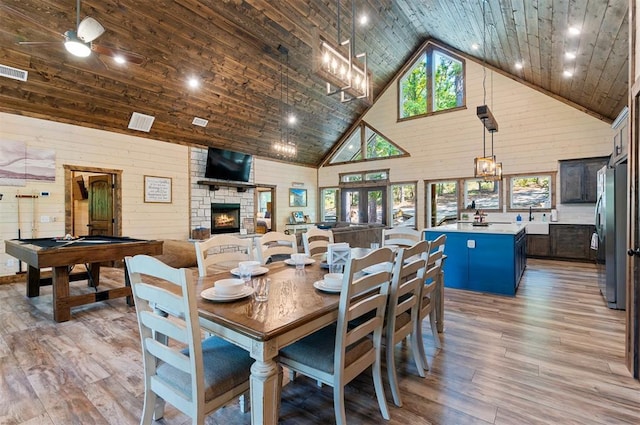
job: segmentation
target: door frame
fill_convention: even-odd
[[[638,17],[640,2],[636,0],[629,0],[629,7],[629,92],[628,105],[630,110],[628,132],[628,177],[627,188],[629,196],[627,227],[628,227],[627,244],[628,248],[636,250],[640,247],[640,189],[639,185],[640,171],[640,127],[640,69],[637,69],[640,64],[640,24]],[[626,335],[625,348],[625,354],[626,366],[636,380],[640,378],[640,257],[635,255],[628,258],[627,265]]]
[[[73,196],[74,172],[92,173],[99,174],[106,174],[111,175],[114,186],[113,195],[113,220],[114,218],[113,233],[114,236],[122,236],[122,170],[63,164],[64,172],[65,196],[64,194],[65,204],[65,234],[73,234]]]
[[[257,216],[259,205],[259,192],[265,192],[270,191],[271,195],[271,231],[277,231],[277,224],[278,220],[276,219],[277,207],[277,186],[268,184],[261,184],[255,183],[256,187],[254,191],[254,212],[253,216],[254,224],[254,229],[257,222]],[[268,189],[266,190],[258,190],[260,189]]]
[[[346,185],[340,186],[340,208],[338,216],[338,221],[350,221],[346,215],[348,204],[346,199],[348,192],[358,192],[360,205],[359,206],[360,216],[366,216],[366,223],[370,223],[368,213],[368,193],[371,191],[382,191],[382,224],[386,226],[388,225],[388,202],[389,184],[381,185],[368,184],[364,185],[360,184],[361,185]]]

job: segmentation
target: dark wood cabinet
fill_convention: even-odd
[[[545,235],[529,234],[527,237],[527,248],[526,255],[532,257],[550,257],[550,239],[549,235]]]
[[[550,256],[554,258],[571,260],[590,261],[595,260],[596,251],[590,249],[591,239],[596,227],[592,225],[568,224],[562,225],[550,225]]]
[[[597,200],[597,171],[608,163],[608,157],[591,158],[560,161],[561,197],[561,203],[595,203]]]
[[[596,229],[593,225],[579,224],[549,224],[549,235],[543,235],[531,234],[527,235],[526,255],[530,257],[578,261],[595,261],[596,255],[596,251],[591,249],[591,238]]]

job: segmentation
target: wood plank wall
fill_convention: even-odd
[[[389,168],[391,182],[441,179],[473,176],[473,159],[483,153],[483,127],[476,115],[476,106],[488,104],[499,125],[499,130],[494,136],[494,151],[498,160],[503,162],[503,174],[558,171],[558,160],[609,155],[612,151],[613,132],[608,124],[550,97],[502,75],[488,71],[484,77],[482,65],[466,60],[466,109],[398,122],[397,103],[398,96],[397,81],[392,83],[363,117],[364,121],[412,155],[406,158],[345,165],[320,167],[319,174],[319,186],[337,186],[338,173],[375,168]],[[579,207],[558,205],[560,219],[588,223],[593,220],[593,205]],[[424,226],[424,184],[418,183],[418,226]],[[487,148],[490,153],[491,139],[487,133]],[[483,79],[486,87],[486,98],[483,89]]]

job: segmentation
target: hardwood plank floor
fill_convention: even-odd
[[[624,365],[624,312],[607,309],[598,291],[595,267],[591,264],[530,260],[516,297],[512,298],[451,289],[445,289],[445,330],[442,350],[435,349],[426,323],[425,338],[431,369],[425,378],[420,378],[408,358],[406,347],[398,346],[399,375],[404,407],[394,407],[387,388],[391,417],[389,423],[381,419],[369,376],[362,376],[346,388],[348,424],[636,424],[640,423],[640,383],[632,378]],[[126,306],[123,298],[72,309],[72,321],[56,324],[51,318],[51,287],[43,287],[39,298],[26,299],[24,283],[0,285],[0,425],[137,424],[141,413],[143,385],[137,321],[134,310]],[[310,379],[299,378],[294,382],[285,382],[280,417],[281,424],[334,424],[331,387],[318,388]],[[242,414],[235,402],[209,416],[206,424],[250,424],[249,414]],[[187,417],[168,405],[163,424],[170,425],[191,423]],[[122,278],[122,270],[104,269],[104,283]],[[86,282],[75,282],[73,290],[85,290]]]

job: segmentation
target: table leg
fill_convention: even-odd
[[[88,285],[97,288],[99,284],[100,268],[100,263],[90,263],[87,272],[90,276],[88,280]]]
[[[69,304],[69,275],[67,265],[63,266],[54,267],[52,272],[53,300],[52,304],[53,306],[53,314],[55,322],[62,322],[70,320],[71,316],[71,308]]]
[[[126,262],[123,262],[124,268],[124,272],[125,286],[129,288],[131,288],[131,282],[129,276],[127,267]],[[126,298],[126,302],[128,306],[134,306],[135,304],[134,299],[132,295],[127,295]]]
[[[268,359],[264,361],[258,359],[252,364],[251,369],[250,384],[251,422],[253,425],[264,424],[277,424],[279,415],[281,370],[277,363],[272,359]]]
[[[26,296],[31,298],[32,297],[36,297],[40,295],[40,269],[29,265],[27,269],[27,279]]]
[[[436,326],[438,333],[442,333],[444,328],[444,272],[441,268],[438,278],[438,283],[436,291],[436,301],[435,305],[436,313]]]

